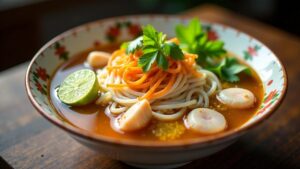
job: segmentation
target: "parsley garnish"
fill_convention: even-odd
[[[129,43],[127,43],[126,52],[127,54],[132,53],[138,49],[140,49],[142,47],[142,43],[143,37],[141,36],[137,38]]]
[[[176,33],[178,40],[179,38],[181,48],[191,53],[193,53],[198,54],[197,63],[199,64],[207,62],[209,62],[210,59],[214,57],[219,57],[227,52],[226,51],[223,47],[224,45],[225,44],[221,41],[209,41],[207,35],[207,33],[203,31],[200,23],[198,19],[192,19],[187,26],[180,24],[176,26]]]
[[[143,71],[145,72],[149,71],[152,65],[155,61],[157,63],[158,67],[162,68],[163,70],[167,70],[169,66],[167,58],[170,57],[175,60],[183,60],[183,53],[182,51],[177,44],[170,42],[166,42],[166,35],[161,32],[157,32],[153,26],[149,25],[148,25],[144,27],[143,28],[143,36],[140,37],[130,42],[126,45],[126,50],[127,54],[136,52],[138,49],[142,49],[143,55],[139,58],[138,62],[138,66],[142,67]]]
[[[191,53],[197,54],[199,56],[196,60],[197,64],[213,72],[223,80],[230,82],[235,82],[239,81],[239,77],[236,75],[242,72],[250,73],[249,69],[245,66],[238,63],[236,59],[226,56],[226,51],[224,48],[224,42],[218,40],[216,41],[212,41],[208,39],[207,33],[203,31],[200,21],[197,19],[192,19],[186,26],[181,24],[176,26],[176,35],[180,42],[180,47],[184,50]]]
[[[230,57],[226,57],[222,59],[220,63],[215,65],[206,67],[206,69],[207,69],[213,72],[217,75],[222,79],[229,82],[237,82],[240,80],[238,76],[236,75],[242,72],[246,72],[244,73],[249,74],[251,73],[249,68],[243,65],[239,64],[235,58]]]

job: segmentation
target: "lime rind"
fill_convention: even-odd
[[[58,96],[61,101],[66,104],[73,106],[85,105],[92,102],[94,100],[98,97],[99,84],[98,83],[97,78],[95,74],[92,70],[87,69],[83,69],[74,72],[68,76],[66,78],[60,86],[58,90]]]

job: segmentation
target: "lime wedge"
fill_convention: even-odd
[[[98,95],[99,86],[95,73],[91,70],[87,69],[83,69],[74,72],[67,76],[66,78],[60,86],[58,90],[58,96],[61,101],[66,104],[73,106],[85,105],[92,102],[92,101],[96,99]]]

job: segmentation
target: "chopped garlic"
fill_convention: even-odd
[[[152,131],[153,134],[161,140],[171,140],[179,138],[185,131],[185,126],[177,121],[172,121],[174,122],[159,122],[157,123]]]

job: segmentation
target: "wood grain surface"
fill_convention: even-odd
[[[238,15],[234,13],[218,7],[209,5],[204,5],[183,13],[183,15],[197,17],[203,19],[228,25],[236,28],[247,33],[260,40],[268,46],[275,52],[286,67],[289,80],[289,84],[287,96],[281,106],[273,116],[261,125],[248,133],[231,146],[211,156],[195,161],[181,168],[189,169],[194,168],[211,168],[226,169],[245,168],[249,169],[264,168],[268,169],[275,168],[300,168],[300,103],[299,99],[300,89],[300,42],[299,38],[274,28]],[[100,155],[82,146],[72,139],[65,133],[52,125],[39,115],[31,105],[25,93],[24,80],[26,68],[29,63],[24,63],[0,74],[0,168],[34,169],[35,168],[41,169],[56,168],[71,169],[82,168],[93,169],[97,168],[102,169],[107,169],[132,168],[120,162],[115,161]]]

